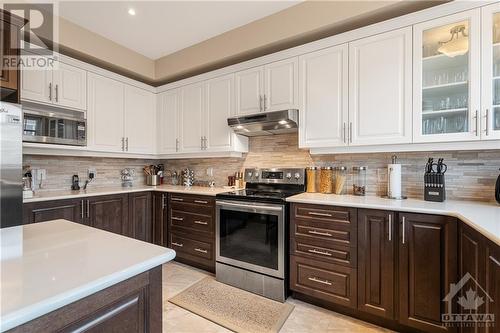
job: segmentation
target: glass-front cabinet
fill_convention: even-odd
[[[414,105],[413,110],[414,142],[470,141],[480,139],[481,135],[480,130],[480,63],[480,10],[476,9],[421,23],[414,26]]]
[[[496,3],[482,8],[482,85],[482,128],[481,135],[482,139],[500,139],[500,4]]]

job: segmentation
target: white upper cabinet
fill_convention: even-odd
[[[348,116],[348,48],[346,44],[313,52],[299,57],[299,87],[299,103],[300,107],[299,116],[299,148],[309,148],[339,146],[346,144],[346,133],[345,129]]]
[[[273,111],[289,109],[296,109],[298,104],[298,58],[291,58],[269,64],[265,66],[265,90],[263,98],[263,107],[264,111]]]
[[[180,150],[183,152],[196,152],[201,150],[204,144],[202,136],[203,136],[204,102],[204,83],[198,83],[181,87],[181,104],[180,127]]]
[[[179,133],[178,129],[180,109],[180,89],[175,89],[164,92],[158,95],[158,115],[157,130],[158,144],[157,148],[159,154],[169,154],[178,152],[179,148]]]
[[[124,98],[124,125],[125,151],[132,153],[143,153],[150,154],[155,152],[155,127],[156,121],[155,98],[153,93],[133,86],[125,85]]]
[[[412,27],[405,28],[360,39],[349,43],[349,145],[399,144],[412,142]]]
[[[85,70],[57,61],[55,70],[32,70],[27,68],[22,70],[21,99],[39,103],[54,105],[67,108],[82,110],[86,110],[87,94],[87,73]]]
[[[52,83],[54,91],[54,97],[53,102],[59,106],[83,110],[86,110],[87,88],[87,73],[85,70],[60,62],[59,61],[58,68],[53,71],[52,76]]]
[[[124,137],[123,133],[124,119],[124,84],[97,74],[89,73],[88,78],[88,110],[87,114],[88,130],[88,144],[89,149],[93,150],[113,152],[122,152],[124,149]]]
[[[204,145],[205,150],[215,151],[226,150],[231,147],[233,132],[227,123],[227,118],[232,116],[234,112],[234,75],[230,74],[222,77],[217,78],[207,81],[206,86],[206,110],[204,123],[206,124],[203,136],[205,140]]]
[[[481,37],[480,24],[480,9],[475,9],[424,22],[414,26],[414,56],[413,60],[414,70],[413,112],[414,142],[434,142],[479,140],[481,136],[480,121],[480,93],[481,89],[480,74],[480,42]]]
[[[251,114],[263,111],[264,73],[263,67],[257,67],[235,73],[236,87],[236,113],[239,115]]]
[[[481,138],[486,140],[495,139],[500,139],[500,3],[496,3],[482,8],[482,32],[481,30],[482,42],[481,46],[482,54],[482,105]]]

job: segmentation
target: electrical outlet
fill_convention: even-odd
[[[93,174],[93,178],[96,178],[97,175],[96,168],[89,168],[88,170],[88,174],[89,176],[92,172]]]
[[[206,169],[206,172],[207,176],[213,177],[213,169],[214,168],[210,167]]]

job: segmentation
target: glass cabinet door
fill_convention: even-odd
[[[500,5],[499,3],[488,6],[482,8],[482,49],[483,53],[482,58],[482,77],[483,81],[482,98],[482,130],[481,135],[482,139],[500,139]]]
[[[414,111],[414,141],[419,142],[458,141],[479,139],[479,102],[480,98],[479,65],[479,53],[480,33],[478,26],[480,11],[474,10],[467,12],[453,15],[419,24],[414,27],[415,54],[414,59],[416,82],[414,89],[415,100]]]

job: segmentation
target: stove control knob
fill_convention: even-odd
[[[247,173],[248,179],[251,179],[253,174],[252,172],[249,172]]]
[[[298,173],[294,173],[296,174],[294,176],[296,180],[300,179],[300,173],[296,172]]]
[[[286,173],[286,176],[285,176],[289,181],[292,177],[292,174],[290,173]]]

